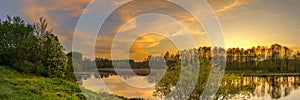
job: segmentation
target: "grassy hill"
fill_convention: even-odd
[[[23,75],[20,73],[6,66],[0,66],[0,84],[1,82],[0,89],[0,98],[5,99],[31,99],[29,100],[36,99],[83,99],[84,97],[81,93],[80,89],[76,84],[57,78],[53,78],[53,79],[34,76],[27,75]]]
[[[18,72],[13,69],[6,66],[0,66],[0,99],[18,100],[22,99],[23,100],[32,100],[41,99],[46,100],[50,99],[53,100],[62,99],[77,100],[82,99],[86,99],[86,98],[80,90],[79,86],[75,83],[58,78],[46,78],[37,76],[29,75],[24,75]],[[107,100],[111,100],[118,99],[113,95],[104,93],[98,94],[86,90],[86,91],[88,98],[95,99]]]

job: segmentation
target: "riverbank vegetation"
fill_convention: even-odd
[[[32,24],[28,24],[20,17],[12,17],[8,16],[6,20],[0,22],[0,65],[6,65],[12,67],[18,71],[22,73],[30,74],[48,77],[59,77],[64,78],[68,77],[70,70],[67,69],[72,66],[67,65],[68,61],[68,57],[64,54],[63,48],[56,35],[54,35],[52,31],[47,29],[47,25],[46,20],[41,18],[40,22]]]
[[[13,100],[24,99],[34,100],[39,99],[65,99],[76,100],[95,99],[108,100],[123,99],[127,100],[128,98],[123,97],[105,93],[95,93],[85,89],[81,87],[76,83],[75,78],[73,71],[72,64],[72,52],[67,54],[65,52],[63,47],[60,42],[58,38],[53,32],[54,31],[48,29],[46,19],[41,18],[39,22],[31,24],[26,22],[20,17],[13,17],[7,16],[7,20],[0,20],[0,84],[0,98],[3,99]],[[73,63],[81,64],[84,62],[88,62],[88,60],[81,59]],[[136,99],[140,100],[139,98]]]

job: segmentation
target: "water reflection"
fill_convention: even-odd
[[[300,92],[299,85],[300,87],[300,76],[266,76],[268,77],[248,76],[225,75],[218,91],[214,98],[219,100],[228,99],[250,99],[254,100],[259,99],[298,99]],[[171,91],[173,80],[176,84],[176,76],[173,75],[173,78],[166,75],[164,77],[158,84],[153,84],[157,81],[153,77],[139,76],[118,76],[111,74],[101,74],[100,76],[96,76],[93,74],[82,79],[82,85],[86,88],[96,92],[103,92],[103,91],[118,95],[123,96],[130,98],[136,98],[140,97],[148,99],[159,99],[163,97],[163,96]],[[203,90],[203,86],[205,85],[205,78],[202,76],[203,80],[199,81],[193,93],[190,97],[190,99],[194,99],[199,98]],[[150,88],[138,88],[127,84],[123,82],[121,78],[125,79],[137,85],[143,85]],[[110,90],[105,90],[100,84],[107,86]],[[104,83],[102,83],[98,80],[102,79]],[[146,80],[147,84],[144,83]]]
[[[281,99],[287,97],[291,99],[298,99],[294,97],[288,97],[293,93],[295,93],[300,94],[300,92],[293,92],[291,91],[299,90],[300,78],[299,76],[270,76],[266,77],[248,76],[241,77],[237,76],[230,75],[226,75],[219,90],[217,94],[216,99]]]
[[[95,92],[105,92],[113,94],[120,96],[123,96],[129,98],[145,98],[153,100],[156,99],[160,99],[159,97],[155,97],[151,94],[155,91],[154,86],[155,81],[146,76],[133,76],[127,75],[123,76],[119,76],[112,74],[100,74],[99,78],[94,76],[96,75],[92,74],[88,77],[90,78],[85,79],[83,78],[82,82],[82,86],[85,88]],[[127,83],[123,82],[122,80],[125,80],[131,83]],[[129,84],[133,84],[137,86],[133,86],[129,85]],[[148,87],[146,88],[139,88],[141,87]]]

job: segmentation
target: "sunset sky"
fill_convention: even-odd
[[[285,45],[293,49],[300,49],[300,41],[299,37],[300,29],[300,0],[208,0],[209,3],[214,10],[218,18],[223,29],[226,46],[226,48],[233,47],[239,47],[248,48],[259,45],[268,46],[274,43]],[[131,59],[142,60],[145,56],[153,54],[159,54],[167,50],[173,52],[177,50],[174,44],[168,39],[176,38],[180,38],[184,41],[183,35],[187,32],[177,24],[162,16],[141,16],[134,18],[128,22],[123,22],[133,17],[125,15],[128,12],[133,12],[133,8],[129,8],[118,11],[110,20],[112,26],[115,23],[127,23],[122,26],[118,26],[120,30],[108,29],[109,30],[117,31],[122,34],[117,40],[115,46],[118,47],[116,52],[122,54],[122,50],[126,49],[125,45],[131,44],[129,40],[136,40],[129,50]],[[50,26],[58,36],[67,51],[71,51],[72,40],[76,24],[83,10],[90,2],[90,0],[17,0],[0,0],[0,19],[6,19],[6,15],[23,17],[26,21],[31,23],[37,21],[41,17],[46,18]],[[209,42],[206,36],[206,34],[194,21],[191,16],[178,9],[174,8],[171,9],[177,13],[165,11],[175,17],[180,18],[179,24],[180,24],[188,28],[188,33],[191,34],[195,40],[197,46],[201,46],[205,45],[209,46]],[[113,38],[108,34],[111,32],[107,32],[97,38],[96,51],[96,56],[110,58],[110,45],[106,45],[108,41],[112,41]],[[82,40],[92,39],[90,33],[86,31],[82,31]],[[159,9],[151,9],[151,5],[145,5],[145,3],[140,3],[143,7],[139,8],[145,10],[161,10]],[[118,6],[130,0],[117,0],[119,1],[107,6]],[[163,36],[148,31],[159,31],[167,35]],[[95,3],[104,3],[108,0],[99,0]],[[84,46],[91,46],[92,44],[85,44],[85,41],[81,41]],[[84,47],[83,47],[81,52],[85,53]],[[142,24],[139,22],[147,22],[147,24]],[[190,44],[187,43],[185,44],[188,48]],[[165,4],[165,8],[171,5]]]

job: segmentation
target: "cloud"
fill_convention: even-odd
[[[118,6],[126,3],[132,0],[120,0],[118,1],[113,4],[114,6]]]
[[[80,30],[77,30],[76,39],[77,40],[73,42],[76,43],[77,48],[73,51],[81,52],[84,56],[85,57],[93,59],[95,53],[89,51],[91,51],[91,50],[94,46],[94,39],[97,38],[92,35],[88,33],[84,32]],[[72,50],[72,46],[74,37],[74,31],[72,31],[74,30],[70,31],[64,34],[57,34],[58,37],[60,41],[65,48],[67,48],[66,52],[70,52]]]
[[[152,33],[144,35],[143,35],[136,39],[135,38],[125,37],[120,37],[114,40],[113,39],[115,38],[111,37],[104,36],[100,36],[97,38],[96,49],[96,56],[101,57],[107,58],[111,58],[111,54],[113,49],[114,53],[118,54],[118,57],[115,59],[127,59],[127,50],[131,59],[137,59],[142,60],[149,55],[151,51],[147,50],[147,48],[149,48],[157,46],[164,37],[156,34],[150,34]]]
[[[156,42],[149,44],[148,47],[149,48],[157,46],[160,42]]]
[[[172,37],[176,37],[186,33],[195,34],[205,34],[202,29],[201,25],[188,13],[183,10],[179,7],[173,5],[159,0],[148,1],[146,0],[142,2],[138,0],[133,3],[139,6],[132,6],[132,5],[124,7],[120,10],[115,12],[109,20],[108,18],[109,23],[105,29],[103,35],[97,37],[96,51],[96,55],[106,57],[110,57],[111,47],[112,41],[114,37],[112,33],[116,33],[118,32],[126,34],[124,37],[120,38],[117,42],[121,53],[124,45],[130,40],[134,39],[133,37],[143,33],[154,31],[158,31],[167,34],[168,37],[159,36],[155,35],[144,35],[137,39],[130,49],[130,53],[135,53],[138,57],[137,53],[145,54],[154,53],[151,51],[159,52],[163,52],[163,50],[159,50],[159,46],[166,46],[171,43],[166,42],[167,38]],[[74,28],[66,29],[71,26],[63,26],[64,21],[69,20],[73,18],[78,18],[83,11],[85,7],[91,0],[72,0],[71,2],[67,0],[20,0],[20,6],[22,12],[28,20],[36,22],[40,17],[46,18],[51,28],[62,29],[57,31],[65,31],[65,34],[57,34],[64,45],[69,51],[72,45],[74,32]],[[242,5],[249,0],[208,0],[211,5],[217,13],[224,13]],[[151,18],[140,18],[143,20],[139,20],[133,16],[145,13],[152,13],[157,12],[173,17],[178,22],[167,20],[166,21],[166,17],[154,17],[153,20],[148,20]],[[81,32],[79,40],[84,47],[89,47],[93,44],[88,44],[93,37],[89,33]],[[112,6],[118,6],[127,2],[131,0],[119,0],[119,2],[115,2]],[[140,22],[149,22],[144,26],[140,27]],[[182,25],[186,31],[182,31]],[[93,53],[86,52],[90,55]],[[82,50],[83,52],[89,50]]]
[[[130,30],[136,28],[136,19],[134,18],[130,20],[124,25],[122,26],[124,27],[119,28],[121,29],[117,31],[119,32],[122,32]]]
[[[263,37],[262,39],[266,39],[276,37],[281,35],[281,33],[278,33],[269,35]]]
[[[224,7],[220,9],[216,10],[216,13],[220,13],[225,12],[233,8],[238,6],[239,4],[240,6],[241,1],[239,0],[233,0],[235,1],[231,4]]]
[[[164,37],[160,35],[156,34],[150,34],[152,33],[145,35],[137,39],[136,42],[141,43],[149,43],[158,41],[164,39]]]
[[[245,4],[249,4],[247,3],[252,2],[255,0],[208,0],[209,4],[210,4],[217,14],[217,15],[228,12],[231,10],[233,10],[233,9],[241,6]]]
[[[19,6],[21,7],[21,11],[24,16],[29,20],[35,22],[41,17],[46,18],[51,28],[57,28],[60,22],[69,18],[74,17],[79,17],[85,7],[91,0],[72,0],[71,2],[67,0],[20,0]]]
[[[126,57],[121,54],[125,54],[128,46],[131,46],[129,51],[132,55],[129,57],[133,57],[136,59],[143,59],[150,54],[159,54],[166,51],[164,47],[170,47],[169,44],[172,44],[172,42],[160,41],[172,37],[176,37],[186,33],[195,34],[203,34],[202,28],[200,24],[196,22],[196,19],[190,14],[176,5],[170,4],[163,1],[156,0],[152,1],[144,1],[142,2],[137,0],[137,1],[131,3],[138,5],[138,6],[129,5],[123,6],[112,14],[108,19],[108,23],[102,24],[106,26],[104,26],[100,37],[111,38],[108,40],[103,40],[101,39],[97,40],[96,53],[99,56],[105,56],[109,58],[110,55],[107,56],[107,51],[109,54],[111,49],[113,49],[120,54],[120,59]],[[117,37],[112,37],[117,34],[119,38],[116,39],[114,46],[118,48],[111,48],[110,45],[112,45],[112,40]],[[160,13],[166,15],[164,16],[158,14],[150,15],[146,15],[135,17],[137,15],[144,14],[148,13]],[[140,36],[141,34],[150,33],[158,33],[156,32],[166,35],[164,36],[155,35],[151,34]],[[166,43],[166,46],[160,47],[156,47]],[[187,29],[186,31],[182,31],[183,29]],[[135,43],[131,44],[132,40]]]

